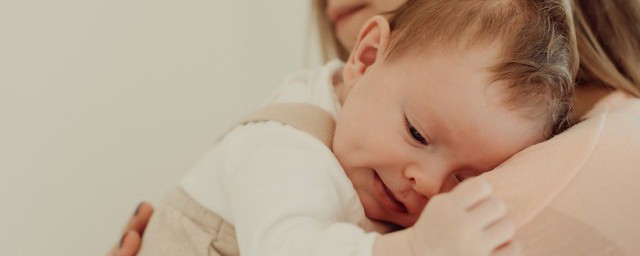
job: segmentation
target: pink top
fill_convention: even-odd
[[[493,171],[482,175],[493,184],[495,194],[503,199],[507,205],[509,216],[519,228],[516,237],[523,249],[524,255],[638,255],[640,251],[640,100],[620,92],[615,92],[603,99],[585,116],[585,120],[552,139],[529,148],[511,158]]]

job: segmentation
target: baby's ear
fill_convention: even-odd
[[[354,48],[345,64],[343,79],[346,84],[353,84],[366,72],[368,68],[375,64],[384,60],[386,50],[389,45],[390,31],[390,27],[388,21],[383,17],[378,15],[367,20],[360,32]]]

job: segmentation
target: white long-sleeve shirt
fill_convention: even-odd
[[[304,132],[283,124],[271,121],[239,126],[230,131],[211,149],[201,161],[180,183],[181,188],[190,196],[206,208],[218,214],[235,227],[241,255],[371,255],[376,232],[367,232],[362,228],[367,221],[355,190],[332,152],[319,140]],[[342,69],[342,62],[334,61],[319,69],[294,74],[267,103],[303,102],[316,105],[331,114],[335,120],[340,110],[340,105],[333,89],[333,76]]]

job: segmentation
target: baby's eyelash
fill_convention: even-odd
[[[408,131],[413,140],[423,145],[428,145],[428,141],[421,135],[409,121],[405,118],[405,121],[408,128]]]

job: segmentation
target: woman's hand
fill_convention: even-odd
[[[136,255],[141,246],[142,236],[153,213],[153,207],[147,203],[143,202],[139,204],[134,213],[124,228],[122,237],[119,243],[114,246],[108,255],[111,256],[131,256]]]

